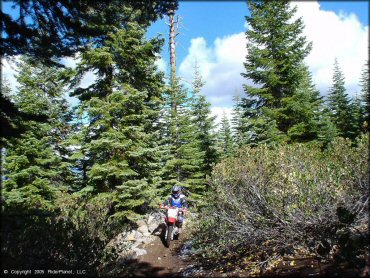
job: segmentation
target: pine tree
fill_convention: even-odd
[[[241,106],[243,109],[245,123],[247,132],[246,133],[246,143],[251,146],[256,146],[259,144],[278,144],[282,143],[286,141],[286,135],[278,129],[276,121],[270,117],[265,113],[265,107],[263,107],[263,101],[257,98],[250,98],[246,97],[242,99]]]
[[[199,197],[204,191],[204,177],[203,164],[206,151],[202,151],[202,146],[198,136],[197,125],[192,121],[191,103],[188,97],[188,93],[181,85],[176,74],[176,45],[175,40],[178,33],[176,28],[179,18],[175,19],[175,13],[177,9],[177,3],[173,2],[169,4],[168,16],[169,36],[170,62],[171,69],[170,76],[170,85],[165,93],[164,120],[166,123],[164,126],[164,150],[165,154],[163,162],[165,165],[163,172],[163,178],[164,182],[163,195],[167,194],[172,186],[176,184],[184,187],[193,194],[194,199]]]
[[[320,133],[320,129],[327,129],[327,127],[322,126],[324,122],[319,120],[324,109],[323,100],[319,92],[315,89],[310,72],[306,66],[302,64],[300,82],[293,96],[284,98],[282,101],[284,103],[283,107],[279,109],[279,113],[286,118],[289,123],[290,128],[286,131],[290,142],[305,142],[318,139],[318,134]]]
[[[169,6],[174,7],[178,6],[178,1],[159,1],[155,0],[139,1],[135,0],[115,1],[107,0],[95,1],[75,1],[71,0],[63,1],[32,1],[28,0],[20,1],[9,0],[11,6],[20,12],[7,13],[7,11],[1,11],[2,23],[2,53],[4,57],[20,55],[28,55],[36,61],[41,61],[49,65],[59,64],[60,60],[54,59],[73,55],[82,51],[90,45],[100,45],[109,31],[121,28],[130,18],[134,13],[136,22],[146,26],[168,12]],[[2,128],[2,137],[6,138],[18,137],[23,131],[23,127],[18,123],[28,120],[46,121],[45,117],[20,112],[15,105],[0,93],[0,120]],[[0,141],[1,147],[4,143],[1,137]]]
[[[303,23],[301,19],[292,20],[296,11],[296,7],[290,9],[290,1],[284,0],[282,1],[248,1],[248,5],[251,15],[246,17],[250,27],[246,34],[248,42],[247,46],[248,54],[244,65],[247,73],[242,73],[243,76],[250,79],[254,82],[255,86],[244,85],[245,91],[247,95],[246,102],[250,104],[249,109],[259,109],[253,114],[260,114],[263,116],[258,118],[251,118],[251,124],[256,126],[252,136],[253,140],[257,143],[261,140],[264,142],[273,142],[276,140],[283,142],[289,139],[287,132],[291,128],[293,115],[282,115],[280,109],[285,109],[286,104],[294,94],[300,84],[301,72],[301,66],[305,57],[307,56],[311,48],[311,44],[306,42],[306,38],[302,35],[303,29]],[[274,138],[271,141],[268,137]]]
[[[330,113],[325,107],[322,112],[319,114],[317,119],[318,127],[317,140],[322,143],[324,148],[334,140],[334,139],[337,135],[337,130],[334,124],[331,120],[330,115]]]
[[[218,136],[218,147],[221,158],[229,157],[233,152],[233,147],[234,143],[233,141],[232,132],[229,120],[226,115],[225,111],[224,110],[223,114],[220,125],[221,125]]]
[[[350,102],[347,93],[346,93],[344,76],[339,66],[337,59],[335,59],[334,66],[334,71],[332,81],[334,82],[329,90],[329,93],[327,99],[328,107],[330,110],[331,119],[335,126],[338,131],[338,135],[347,138],[354,138],[354,135],[351,131],[351,119]]]
[[[20,211],[25,210],[36,210],[52,209],[54,200],[57,192],[68,187],[73,180],[73,176],[71,172],[71,166],[66,155],[66,149],[62,143],[68,131],[68,113],[65,101],[62,97],[66,84],[63,80],[64,70],[56,67],[46,67],[24,58],[19,65],[20,70],[16,80],[20,85],[17,92],[12,98],[21,112],[44,115],[48,118],[48,122],[42,123],[35,121],[27,121],[23,123],[25,131],[20,137],[9,140],[10,147],[6,149],[6,154],[4,168],[5,179],[4,184],[4,194],[6,206]]]
[[[193,120],[190,102],[187,96],[187,92],[178,82],[177,78],[174,84],[168,90],[166,96],[166,114],[165,118],[166,124],[166,134],[165,141],[166,151],[165,164],[163,176],[164,184],[164,194],[168,193],[171,187],[176,184],[183,186],[191,192],[194,198],[199,197],[204,191],[204,171],[202,171],[205,154],[201,149],[201,142],[198,138],[198,129]]]
[[[200,149],[204,154],[202,169],[204,176],[212,174],[211,173],[213,165],[217,162],[217,152],[215,148],[216,138],[214,132],[213,133],[215,116],[210,116],[211,112],[210,107],[210,103],[206,100],[205,96],[200,93],[204,84],[201,77],[199,72],[199,68],[195,66],[193,83],[192,86],[192,96],[190,100],[191,104],[192,113],[193,119],[193,123],[197,128],[196,134],[196,138],[200,143]]]
[[[361,126],[363,130],[368,130],[370,123],[370,97],[369,78],[370,74],[369,69],[369,60],[365,65],[362,72],[361,77],[360,83],[361,89],[361,105],[363,108],[363,122]]]
[[[243,108],[241,96],[239,95],[235,95],[233,99],[234,103],[231,122],[232,122],[232,128],[234,140],[237,147],[241,147],[243,145],[248,143],[248,120],[245,114],[245,112]]]
[[[91,48],[82,54],[82,60],[79,66],[79,79],[86,72],[90,70],[96,71],[98,76],[96,82],[87,88],[78,88],[75,93],[82,100],[81,109],[87,113],[88,123],[82,137],[85,141],[81,143],[80,158],[85,157],[84,161],[89,185],[84,191],[101,192],[112,192],[115,197],[115,208],[117,217],[133,219],[146,207],[154,204],[159,182],[159,174],[160,162],[158,141],[159,137],[158,123],[162,99],[163,81],[163,74],[158,72],[154,63],[162,45],[163,41],[157,38],[145,40],[145,29],[134,20],[136,14],[133,14],[133,20],[126,23],[125,28],[109,34],[101,47]]]
[[[362,106],[361,98],[357,95],[355,95],[351,100],[350,105],[349,103],[350,114],[349,131],[351,135],[351,139],[354,139],[360,135],[363,130],[364,123],[365,119],[364,118],[365,110],[363,104]]]

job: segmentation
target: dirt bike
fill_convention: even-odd
[[[162,207],[167,210],[165,219],[166,227],[166,231],[165,238],[166,246],[169,247],[170,245],[171,240],[176,239],[178,239],[179,235],[178,231],[179,227],[179,221],[181,221],[182,213],[183,213],[183,209],[176,207]]]

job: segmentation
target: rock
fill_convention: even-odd
[[[147,253],[148,252],[144,249],[137,248],[133,249],[133,251],[137,258],[138,255],[139,256],[146,255]]]
[[[135,241],[136,235],[136,231],[132,231],[128,234],[127,235],[125,239],[127,241]]]
[[[161,257],[158,257],[158,260],[161,260]]]
[[[138,225],[139,229],[140,227],[145,225],[146,227],[146,221],[144,220],[139,220],[135,223]]]
[[[134,231],[135,233],[135,240],[139,241],[140,240],[143,238],[143,234],[142,233],[138,231]]]
[[[155,219],[153,215],[149,215],[147,222],[148,225]]]
[[[142,234],[144,235],[142,236],[147,237],[151,237],[151,233],[147,232],[146,232]]]
[[[125,263],[129,260],[130,260],[134,259],[135,255],[132,251],[126,251],[118,253],[117,263],[120,265],[126,264]]]
[[[134,250],[136,248],[140,245],[141,245],[141,242],[139,241],[137,241],[133,244],[132,245],[130,248],[132,250]]]
[[[142,233],[143,234],[148,233],[148,227],[145,223],[144,225],[141,225],[137,230],[137,231]]]
[[[148,225],[148,230],[151,234],[152,233],[159,227],[159,224],[155,222],[151,223]]]
[[[144,244],[147,244],[153,241],[155,238],[149,234],[149,236],[148,237],[144,237],[142,240],[143,245]],[[151,245],[153,245],[152,243]]]

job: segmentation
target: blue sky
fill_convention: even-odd
[[[180,1],[177,14],[182,17],[180,32],[177,38],[177,59],[178,75],[184,80],[191,83],[194,61],[197,61],[201,73],[206,84],[203,89],[203,93],[211,103],[213,115],[220,115],[224,111],[230,116],[232,104],[232,99],[235,94],[243,94],[242,84],[251,84],[251,81],[241,77],[240,73],[244,71],[243,63],[246,55],[245,16],[249,14],[245,1]],[[313,43],[313,49],[305,61],[310,69],[317,88],[323,96],[327,95],[331,82],[334,59],[337,58],[345,76],[347,92],[351,97],[359,92],[359,79],[363,66],[368,58],[369,24],[369,1],[318,1],[313,0],[292,3],[298,7],[297,17],[302,17],[305,25],[304,35]],[[161,70],[167,71],[169,67],[168,42],[168,28],[163,19],[156,22],[149,28],[147,37],[153,37],[160,33],[167,40],[157,64]],[[14,84],[14,69],[5,64],[3,68],[3,75]],[[94,81],[94,75],[90,72],[83,81],[83,87]],[[72,58],[66,58],[66,64],[73,66],[77,61]],[[8,3],[3,3],[3,11],[8,12],[10,7]],[[75,104],[76,100],[69,98],[71,102]]]
[[[191,82],[194,60],[200,67],[201,73],[206,83],[203,92],[211,103],[214,115],[219,115],[224,111],[230,115],[232,104],[232,99],[235,94],[243,94],[242,84],[251,84],[251,81],[243,79],[239,74],[244,71],[243,65],[246,53],[245,49],[246,41],[244,32],[246,31],[245,16],[250,14],[245,1],[180,1],[178,12],[182,19],[177,40],[177,61],[178,75],[186,81]],[[323,96],[327,95],[331,82],[334,59],[337,58],[346,78],[346,87],[350,96],[356,95],[359,91],[359,77],[363,66],[368,58],[368,51],[369,1],[314,1],[293,2],[298,8],[297,16],[301,16],[306,27],[304,33],[309,41],[313,42],[313,49],[306,61],[312,73],[317,88]],[[166,40],[158,66],[168,72],[169,66],[168,43],[168,27],[163,20],[159,20],[149,28],[148,37],[152,37],[159,33],[163,35]]]
[[[182,17],[182,25],[180,28],[180,33],[178,37],[177,55],[178,65],[184,59],[190,45],[190,39],[198,37],[204,37],[207,42],[212,42],[218,37],[222,37],[226,35],[242,32],[246,30],[244,26],[245,21],[245,17],[249,12],[245,1],[180,1],[177,14]],[[338,14],[342,12],[346,14],[354,13],[364,25],[369,25],[369,1],[319,1],[322,10],[333,11]],[[158,34],[162,34],[166,39],[167,44],[168,27],[163,20],[158,20],[148,29],[148,37],[152,37]],[[162,55],[167,61],[169,58],[167,45],[162,50]]]

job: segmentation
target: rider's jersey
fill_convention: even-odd
[[[183,208],[187,208],[188,206],[186,199],[186,196],[183,194],[179,194],[181,195],[177,198],[174,198],[171,194],[165,202],[164,205],[167,206],[169,205],[174,207]]]

